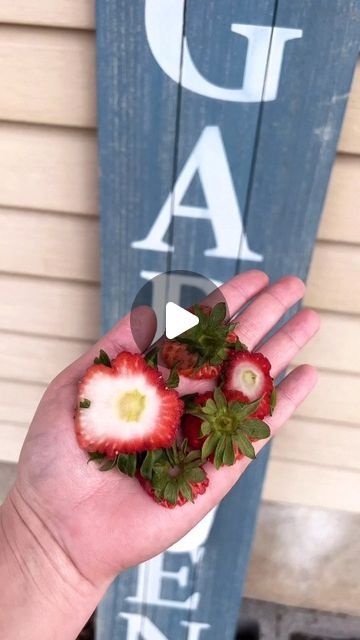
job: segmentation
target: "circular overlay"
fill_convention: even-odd
[[[183,270],[174,270],[161,273],[148,280],[138,292],[131,306],[130,323],[133,339],[141,351],[141,328],[138,316],[133,315],[134,310],[141,305],[149,305],[155,313],[157,321],[157,330],[153,342],[157,341],[165,332],[165,319],[166,303],[171,302],[186,309],[197,303],[204,303],[212,307],[220,302],[224,303],[228,312],[226,301],[218,286],[208,278],[196,272]]]

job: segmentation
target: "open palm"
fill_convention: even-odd
[[[57,376],[49,386],[40,403],[32,423],[21,454],[16,484],[11,498],[35,512],[83,576],[94,584],[101,584],[111,579],[120,571],[154,556],[178,540],[224,497],[251,461],[244,458],[231,467],[224,467],[216,472],[210,463],[207,470],[210,480],[208,491],[192,503],[168,511],[155,503],[143,490],[137,481],[114,470],[104,474],[99,472],[95,464],[87,464],[88,455],[77,445],[74,429],[74,411],[77,395],[77,383],[102,347],[112,358],[122,350],[138,351],[131,334],[129,316],[126,316],[89,351]],[[289,276],[268,287],[267,275],[259,271],[250,271],[235,277],[223,286],[222,290],[231,316],[236,315],[249,300],[254,299],[239,316],[238,336],[252,350],[259,344],[287,310],[302,298],[305,286],[299,279]],[[276,377],[286,368],[299,350],[319,328],[319,317],[311,310],[301,310],[262,346],[261,350],[272,363],[272,376]],[[266,419],[273,435],[309,393],[316,382],[316,373],[312,367],[303,365],[292,371],[278,386],[278,400],[276,410],[271,418]],[[144,349],[150,344],[156,328],[154,315],[148,307],[138,312],[138,321],[142,331]],[[181,378],[179,390],[180,394],[207,390],[211,381],[193,381]],[[259,451],[267,441],[255,443],[255,450]]]

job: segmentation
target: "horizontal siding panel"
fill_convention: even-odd
[[[99,239],[98,220],[61,214],[30,211],[22,211],[0,208],[0,271],[13,273],[90,281],[95,282],[99,281]]]
[[[280,431],[274,439],[271,454],[272,458],[285,460],[302,462],[340,468],[356,470],[360,473],[360,428],[343,423],[329,423],[312,420],[306,420],[292,417]]]
[[[0,332],[0,378],[6,378],[23,381],[47,384],[62,370],[86,351],[92,343],[62,339],[50,338],[39,336],[15,334]]]
[[[351,372],[360,374],[360,317],[358,316],[320,312],[321,324],[320,330],[312,340],[305,346],[294,360],[295,363],[300,364],[306,362],[325,369],[332,369],[338,371]]]
[[[338,155],[334,164],[318,235],[319,239],[355,243],[360,243],[360,225],[359,214],[360,192],[360,157],[350,156]]]
[[[351,91],[349,98],[341,134],[338,147],[339,151],[347,153],[360,154],[360,61],[359,61],[356,68]]]
[[[2,274],[0,278],[1,301],[0,310],[0,330],[14,331],[70,338],[75,337],[87,340],[96,340],[100,333],[100,309],[99,290],[97,286],[81,284],[74,282],[62,282],[28,277],[10,276]]]
[[[73,28],[80,29],[93,29],[95,25],[95,0],[1,0],[0,5],[0,21],[5,23],[24,24]]]
[[[360,473],[354,471],[290,461],[271,459],[268,468],[263,491],[263,499],[271,501],[305,505],[306,506],[327,508],[360,513]]]
[[[95,83],[95,35],[87,32],[45,29],[33,27],[17,27],[0,25],[0,73],[1,81],[0,108],[0,119],[5,120],[47,124],[87,127],[96,127]]]
[[[96,135],[90,131],[20,124],[0,123],[0,205],[86,214],[95,214],[98,209]]]
[[[89,218],[83,219],[70,216],[53,216],[36,212],[9,211],[3,208],[0,212],[0,219],[5,230],[0,240],[1,254],[1,269],[6,272],[25,273],[40,276],[50,276],[96,282],[99,278],[99,256],[97,223]],[[316,244],[310,271],[305,302],[308,306],[345,313],[360,314],[360,246],[320,242]]]
[[[81,130],[10,123],[0,123],[0,205],[14,207],[94,215],[98,212],[97,161],[96,136],[94,132]],[[360,159],[355,157],[338,156],[334,166],[330,187],[319,235],[323,239],[350,242],[360,242],[360,226],[358,222],[359,183]]]
[[[0,379],[0,396],[2,399],[0,406],[0,422],[9,423],[18,423],[22,425],[29,425],[32,419],[37,406],[39,403],[46,387],[42,385],[29,384],[16,381],[6,380]]]
[[[0,462],[7,462],[16,463],[19,458],[21,449],[28,430],[28,426],[6,423],[0,423]]]
[[[305,304],[320,309],[338,311],[344,313],[355,313],[360,314],[360,246],[347,245],[331,243],[318,243],[314,252],[309,273],[307,291],[305,297]]]
[[[321,370],[319,373],[319,379],[317,384],[314,389],[305,401],[297,410],[297,415],[305,417],[314,420],[318,419],[322,420],[335,421],[352,424],[359,426],[360,422],[360,376],[356,375]]]
[[[58,338],[52,336],[23,334],[0,331],[0,377],[39,383],[48,383],[56,374],[90,347],[93,341],[89,340]],[[304,349],[294,363],[308,362],[316,366],[326,366],[345,370],[351,367],[358,370],[360,361],[359,352],[358,328],[353,317],[331,317],[322,319],[322,329],[319,333],[322,337],[320,343],[317,337]],[[25,314],[24,319],[23,330],[34,331],[35,327],[29,327]],[[334,344],[331,350],[327,348],[330,343]]]

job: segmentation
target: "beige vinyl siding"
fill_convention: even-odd
[[[77,357],[100,335],[98,203],[96,135],[95,64],[94,9],[91,0],[40,0],[2,0],[0,8],[0,69],[3,90],[0,99],[0,397],[0,460],[16,461],[35,408],[47,384],[56,373]],[[360,67],[358,63],[311,267],[305,303],[319,310],[323,321],[321,332],[295,362],[309,361],[320,368],[320,384],[278,437],[274,445],[264,490],[264,499],[313,506],[321,506],[349,511],[360,511],[360,465],[357,453],[360,442],[360,342],[359,338],[360,314]]]

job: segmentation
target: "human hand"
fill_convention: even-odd
[[[129,316],[126,316],[89,351],[57,376],[49,386],[38,407],[22,450],[16,483],[4,508],[17,513],[29,529],[36,525],[46,529],[55,543],[84,581],[102,589],[120,572],[161,552],[180,538],[223,498],[251,462],[244,458],[231,467],[224,467],[216,472],[211,464],[207,470],[210,481],[209,489],[195,501],[169,511],[159,506],[145,493],[136,480],[114,471],[102,475],[94,464],[87,464],[88,456],[77,444],[74,428],[74,409],[77,397],[77,384],[102,347],[112,358],[122,350],[139,351],[131,334]],[[222,287],[230,315],[234,316],[254,295],[258,297],[240,314],[237,332],[241,340],[253,350],[289,308],[302,298],[304,291],[304,284],[295,277],[284,277],[269,288],[267,275],[259,271],[249,271],[234,278]],[[301,310],[262,346],[261,350],[272,364],[272,377],[277,377],[319,328],[318,314],[310,310]],[[312,389],[316,381],[316,373],[312,367],[306,365],[295,368],[278,386],[278,402],[273,416],[266,419],[273,436]],[[144,349],[151,343],[155,330],[155,317],[150,308],[141,308],[136,320],[141,328]],[[205,390],[210,381],[181,379],[179,394]],[[265,440],[254,443],[256,453],[266,444]]]

